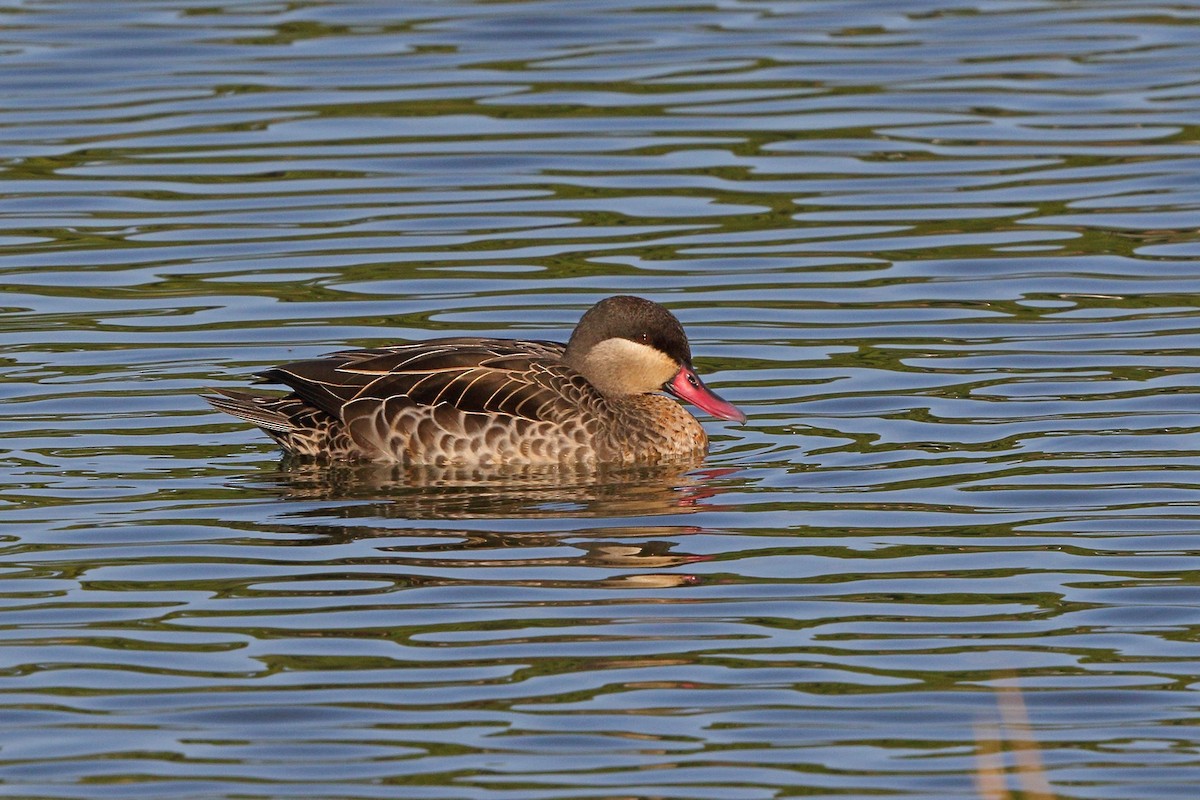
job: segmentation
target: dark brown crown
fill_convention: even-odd
[[[607,298],[597,303],[585,313],[576,327],[568,343],[564,359],[569,364],[579,363],[587,352],[598,343],[613,338],[622,338],[653,347],[682,365],[691,365],[690,347],[682,325],[671,312],[657,303],[636,296],[620,295]]]

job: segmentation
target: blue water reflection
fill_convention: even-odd
[[[679,2],[209,4],[60,1],[1,8],[0,291],[3,585],[0,596],[0,795],[47,798],[539,798],[1010,797],[1191,798],[1197,779],[1195,586],[1197,297],[1197,9],[1187,3]],[[686,324],[704,378],[751,417],[745,427],[706,420],[714,451],[699,469],[614,475],[482,476],[288,464],[261,435],[210,411],[198,395],[209,386],[241,386],[255,369],[343,348],[451,334],[565,339],[584,308],[610,293],[640,293],[669,305]]]

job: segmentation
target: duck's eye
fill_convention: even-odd
[[[637,340],[642,343],[648,343],[650,338],[648,332],[643,332],[638,335]]]

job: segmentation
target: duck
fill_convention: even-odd
[[[453,465],[652,464],[700,458],[708,451],[708,437],[700,422],[674,398],[687,402],[720,419],[745,423],[745,414],[705,386],[693,367],[690,346],[681,322],[662,305],[640,297],[621,295],[605,298],[585,311],[567,342],[466,337],[443,338],[333,353],[323,357],[285,364],[256,374],[254,383],[279,384],[291,391],[285,395],[221,388],[204,398],[215,408],[258,426],[290,456],[331,461],[362,461],[408,465]]]

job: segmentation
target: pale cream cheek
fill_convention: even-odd
[[[673,378],[680,368],[672,359],[657,349],[622,338],[614,338],[601,341],[589,351],[584,363],[584,375],[601,393],[609,395],[640,394],[656,391]]]

